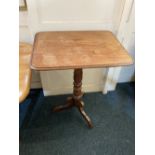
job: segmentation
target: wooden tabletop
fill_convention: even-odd
[[[133,63],[131,58],[127,52],[113,34],[109,31],[70,31],[66,32],[40,32],[36,34],[34,43],[33,52],[31,59],[31,68],[37,70],[43,70],[64,69],[88,68],[111,67],[129,65]]]
[[[29,92],[30,88],[31,81],[31,77],[30,60],[32,52],[32,45],[31,45],[27,43],[20,43],[19,46],[19,103],[21,103],[27,96]]]

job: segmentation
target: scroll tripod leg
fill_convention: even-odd
[[[88,124],[89,128],[93,128],[93,125],[91,120],[84,110],[83,106],[78,106],[78,109],[81,114],[87,123]],[[82,102],[82,101],[81,101]],[[81,104],[82,104],[82,103]]]
[[[74,103],[77,107],[79,111],[83,117],[86,121],[89,127],[92,128],[93,126],[91,120],[88,116],[84,110],[84,104],[81,100],[81,99],[83,95],[82,90],[81,92],[82,88],[82,69],[75,69],[74,72],[74,88],[73,95]]]
[[[53,108],[53,112],[59,112],[73,107],[74,105],[72,97],[70,97],[67,99],[67,103],[66,104],[57,106]]]

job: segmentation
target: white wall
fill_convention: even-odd
[[[44,89],[44,95],[50,95],[65,94],[72,93],[73,89],[73,70],[57,70],[48,72],[47,71],[41,72],[41,75],[42,85]],[[84,69],[83,72],[83,79],[82,84],[83,82],[82,88],[83,92],[90,92],[101,91],[103,86],[104,77],[103,77],[105,70],[101,69]]]
[[[43,30],[90,30],[95,29],[93,30],[102,29],[109,29],[114,31],[116,30],[119,23],[123,7],[124,0],[91,0],[58,0],[27,0],[29,12],[29,22],[32,33]]]
[[[23,41],[31,43],[32,42],[31,37],[30,28],[29,30],[28,23],[28,12],[26,11],[20,11],[19,14],[19,39],[21,42],[25,42]]]
[[[130,0],[131,2],[129,6],[129,9],[126,10],[126,15],[125,12],[121,22],[120,30],[119,30],[121,34],[119,34],[119,38],[124,47],[126,48],[134,60],[135,56],[135,7],[134,0]],[[119,78],[118,77],[118,82],[120,83],[124,82],[133,81],[135,80],[135,66],[133,63],[133,65],[126,67],[122,67]],[[127,6],[124,7],[127,8]]]
[[[123,45],[130,54],[134,60],[135,50],[134,48],[135,44],[135,30],[134,26],[135,22],[135,7],[134,0],[125,0],[121,18],[119,24],[119,26],[117,30],[117,35],[116,35],[121,44]],[[109,68],[107,71],[107,73],[105,79],[105,85],[103,88],[103,92],[106,93],[109,91],[112,91],[116,89],[116,86],[118,82],[127,82],[134,81],[135,70],[134,63],[133,65],[126,67],[119,67]]]

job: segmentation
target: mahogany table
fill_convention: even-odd
[[[88,116],[84,110],[84,104],[82,101],[82,96],[83,94],[81,89],[82,87],[82,69],[85,68],[113,67],[118,66],[129,65],[133,63],[131,58],[126,51],[113,34],[109,31],[67,31],[63,32],[59,31],[60,32],[40,32],[36,34],[34,44],[33,51],[31,59],[31,67],[32,69],[41,71],[69,69],[74,69],[74,79],[73,96],[68,98],[66,105],[57,106],[52,110],[56,112],[76,106],[86,121],[89,127],[93,127],[91,120]]]

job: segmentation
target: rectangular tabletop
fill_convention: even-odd
[[[31,68],[37,70],[43,70],[64,69],[88,68],[107,67],[112,67],[133,64],[132,59],[124,48],[112,33],[108,31],[68,31],[63,32],[40,32],[36,34],[34,43],[33,52],[31,60]]]

